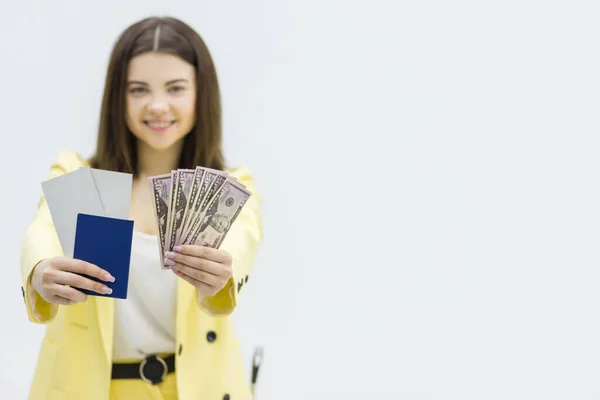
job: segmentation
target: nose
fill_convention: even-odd
[[[156,96],[151,99],[151,100],[147,105],[147,109],[150,113],[158,115],[162,114],[168,111],[169,110],[169,106],[167,100],[162,97]]]

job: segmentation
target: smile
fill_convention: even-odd
[[[160,131],[165,130],[174,125],[176,121],[169,121],[171,122],[164,121],[156,122],[148,121],[144,121],[144,124],[150,128],[151,129],[156,131]]]

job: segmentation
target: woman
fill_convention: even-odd
[[[95,265],[64,257],[44,197],[24,237],[21,255],[23,289],[28,316],[32,322],[47,325],[29,397],[34,400],[74,399],[81,400],[131,399],[194,399],[235,400],[252,398],[229,316],[236,307],[239,294],[245,286],[261,240],[260,201],[251,176],[246,168],[225,169],[221,145],[221,104],[216,72],[208,50],[200,37],[181,21],[170,18],[149,18],[136,23],[125,30],[115,45],[107,71],[96,152],[88,161],[73,151],[64,151],[50,168],[50,179],[85,166],[133,174],[130,218],[134,225],[128,300],[86,295],[79,288],[104,293],[104,284],[81,277],[81,273],[106,281],[112,278]],[[188,244],[166,255],[172,271],[163,270],[157,254],[157,236],[153,202],[147,178],[181,168],[192,169],[197,166],[227,171],[252,193],[219,249]]]

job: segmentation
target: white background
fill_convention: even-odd
[[[263,194],[265,241],[234,321],[249,369],[253,346],[265,345],[265,363],[260,373],[257,400],[354,399],[600,399],[600,272],[599,106],[600,28],[596,1],[442,1],[240,0],[220,1],[2,1],[0,9],[1,133],[3,271],[0,361],[0,399],[26,399],[43,329],[28,322],[20,293],[19,240],[33,213],[50,164],[66,147],[90,155],[94,148],[104,75],[111,46],[123,28],[146,15],[165,14],[183,18],[203,35],[216,60],[223,89],[227,155],[231,164],[250,167]]]

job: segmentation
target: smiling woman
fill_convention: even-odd
[[[82,399],[89,400],[125,399],[186,400],[199,399],[222,400],[248,400],[252,397],[251,386],[245,374],[240,351],[229,316],[236,308],[241,291],[247,282],[262,236],[260,209],[261,201],[250,173],[245,167],[225,168],[221,142],[221,103],[216,71],[207,48],[198,34],[181,21],[171,18],[148,18],[128,27],[115,44],[107,71],[96,151],[89,161],[73,151],[65,151],[51,167],[49,178],[54,178],[85,166],[133,174],[129,217],[135,222],[127,300],[86,295],[80,288],[103,294],[109,288],[103,283],[115,280],[98,266],[63,256],[47,203],[41,199],[36,215],[26,231],[21,250],[22,284],[28,316],[32,322],[48,325],[31,387],[30,400]],[[193,169],[198,166],[224,171],[252,193],[219,249],[195,244],[182,244],[165,253],[170,269],[164,270],[156,254],[158,243],[154,213],[154,200],[146,177],[167,174],[176,169]],[[212,225],[215,230],[227,228],[228,219],[217,216],[212,220],[203,220],[201,224]]]
[[[142,145],[161,150],[169,147],[178,142],[182,145],[181,139],[190,132],[195,123],[195,109],[196,98],[195,71],[193,66],[174,55],[161,53],[145,53],[133,58],[129,65],[126,108],[127,112],[126,119],[128,128],[138,140],[138,147]]]
[[[106,81],[96,153],[89,161],[93,167],[137,174],[139,165],[138,155],[140,151],[134,144],[146,146],[151,150],[159,151],[179,142],[182,154],[177,168],[187,168],[201,164],[206,167],[221,170],[225,167],[221,146],[221,103],[220,90],[216,70],[211,55],[205,43],[199,35],[181,21],[169,18],[149,18],[131,26],[122,33],[113,50],[106,76]]]

